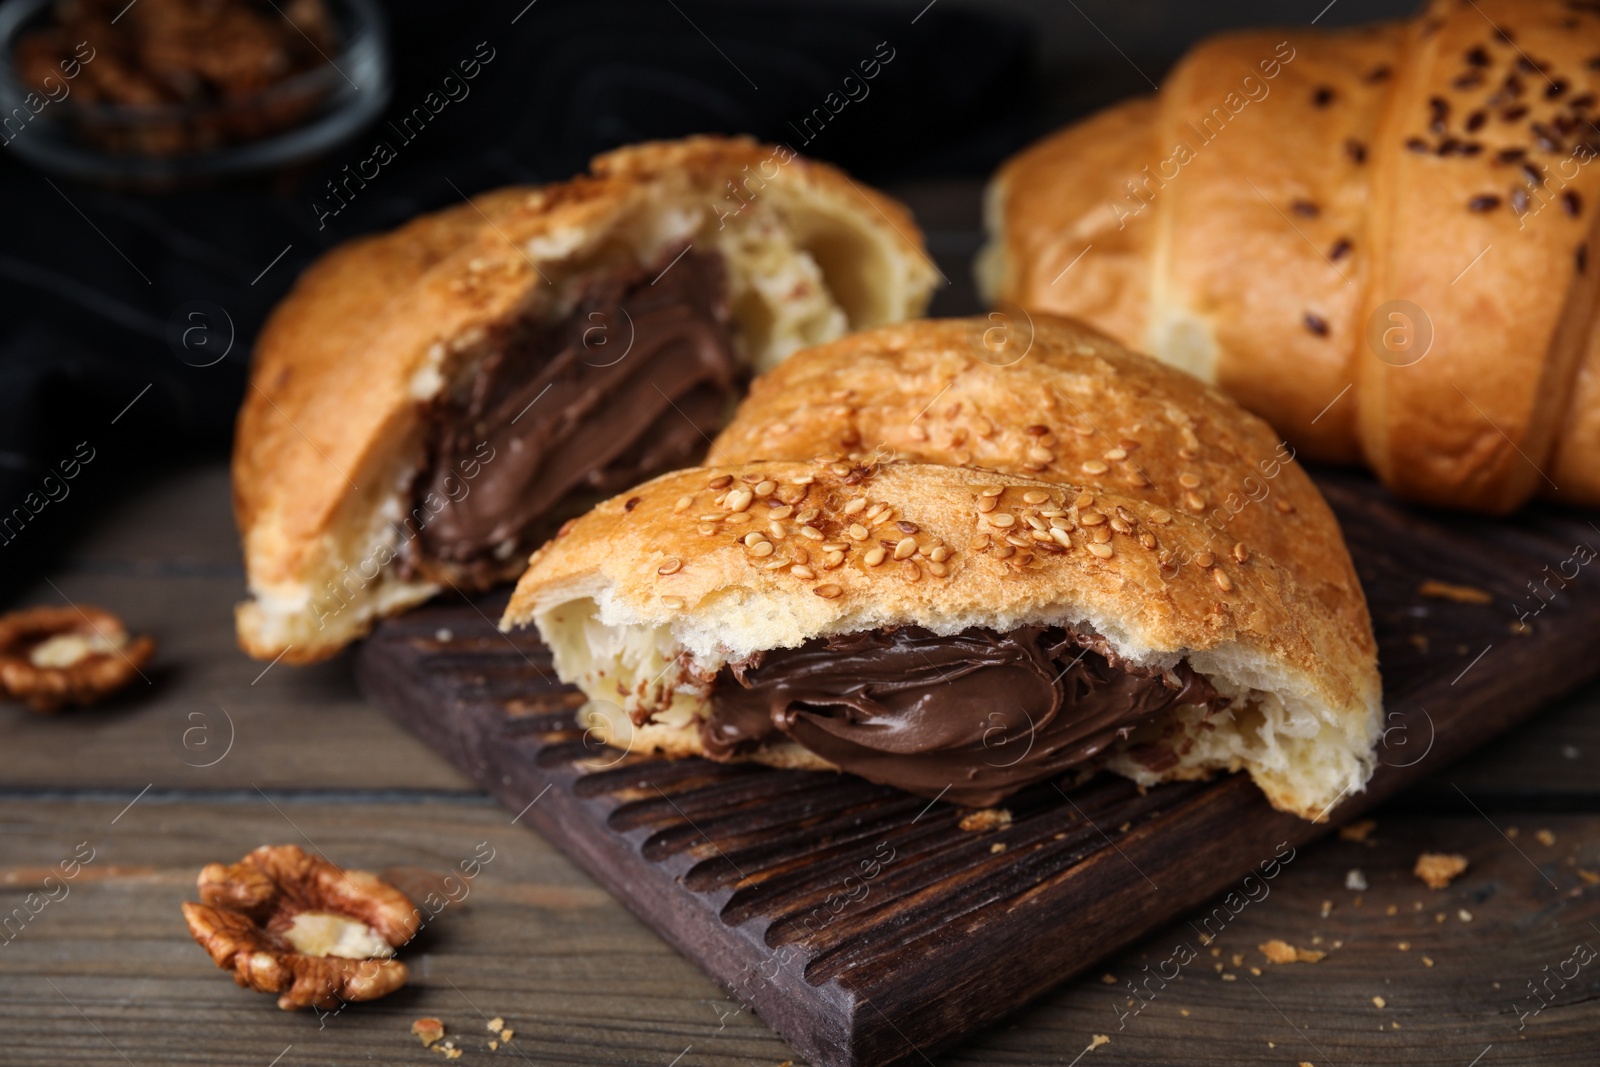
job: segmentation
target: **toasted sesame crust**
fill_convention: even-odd
[[[350,241],[328,253],[306,271],[263,328],[238,424],[233,464],[234,501],[253,599],[236,612],[240,644],[252,655],[298,663],[324,658],[367,630],[376,617],[406,608],[444,587],[431,581],[368,579],[381,510],[398,502],[420,452],[421,404],[455,374],[474,340],[515,314],[564,314],[557,285],[581,255],[609,254],[607,241],[630,246],[647,259],[670,227],[699,223],[705,233],[739,225],[742,201],[728,190],[734,182],[761,208],[776,210],[801,248],[821,219],[850,241],[877,273],[845,269],[838,298],[855,326],[891,321],[921,312],[935,277],[906,210],[832,168],[747,139],[698,137],[629,147],[596,158],[590,174],[541,188],[509,188],[478,195],[471,201],[415,220],[392,233]],[[513,557],[500,578],[514,578],[522,565]],[[463,573],[444,578],[471,585]],[[318,607],[319,596],[337,608]]]
[[[1275,424],[1306,456],[1338,461],[1364,460],[1395,492],[1431,503],[1491,512],[1511,511],[1537,494],[1585,505],[1600,504],[1600,269],[1591,263],[1600,197],[1600,139],[1589,126],[1600,76],[1591,63],[1600,15],[1552,0],[1494,0],[1471,4],[1435,0],[1413,21],[1341,31],[1291,30],[1232,33],[1201,44],[1178,64],[1155,100],[1127,103],[1052,136],[1007,163],[990,189],[992,246],[982,255],[987,288],[994,298],[1084,318],[1124,340],[1215,382]],[[1425,357],[1385,339],[1433,337]],[[1079,160],[1087,153],[1110,162],[1109,170],[1087,177]]]

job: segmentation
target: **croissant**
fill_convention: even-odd
[[[447,590],[475,591],[520,575],[527,553],[565,518],[646,477],[698,460],[753,371],[771,366],[798,347],[920,313],[936,279],[915,226],[901,206],[830,167],[748,140],[704,137],[634,146],[596,158],[590,174],[547,187],[503,189],[328,252],[304,274],[262,331],[236,435],[232,482],[251,596],[235,613],[240,644],[255,657],[305,662],[331,655],[381,618]]]
[[[995,345],[986,320],[921,321],[877,328],[799,352],[761,380],[709,453],[709,467],[674,472],[623,493],[566,526],[530,559],[501,624],[539,627],[560,676],[590,697],[581,715],[596,737],[619,748],[851,773],[923,795],[981,807],[1043,780],[1101,764],[1144,784],[1246,769],[1276,807],[1314,820],[1371,776],[1381,708],[1376,648],[1365,603],[1336,522],[1317,490],[1268,427],[1220,393],[1096,333],[1040,315],[1033,336]]]
[[[1600,321],[1595,306],[1600,264],[1589,264],[1600,192],[1600,129],[1600,11],[1591,5],[1542,0],[1436,0],[1412,21],[1330,32],[1307,29],[1234,33],[1201,44],[1178,64],[1157,96],[1127,101],[1047,138],[1006,163],[987,190],[988,239],[977,266],[980,286],[990,301],[1076,316],[1222,388],[1272,423],[1306,458],[1367,464],[1398,495],[1435,504],[1503,514],[1537,495],[1581,505],[1600,505]]]

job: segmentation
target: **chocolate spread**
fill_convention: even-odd
[[[570,317],[556,325],[515,324],[496,342],[463,395],[434,403],[434,430],[426,460],[414,484],[415,509],[407,533],[419,533],[423,557],[463,565],[482,584],[492,580],[510,554],[524,555],[549,524],[545,522],[570,494],[611,495],[667,470],[694,464],[724,419],[741,380],[730,333],[723,264],[719,255],[688,250],[675,260],[670,254],[652,269],[630,266],[593,279],[582,292]]]
[[[988,806],[1017,790],[1082,763],[1176,704],[1226,706],[1227,700],[1184,662],[1166,671],[1121,662],[1101,638],[1062,627],[1025,626],[1003,633],[976,627],[948,637],[917,627],[892,628],[812,640],[800,647],[757,654],[718,672],[711,693],[712,714],[699,727],[705,750],[712,758],[726,758],[787,737],[848,772],[921,795],[973,806]]]

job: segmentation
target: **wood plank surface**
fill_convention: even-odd
[[[1064,793],[1052,783],[1031,786],[1005,802],[1015,818],[1008,827],[981,835],[958,829],[962,810],[843,776],[621,754],[592,743],[573,719],[581,696],[552,682],[548,655],[530,630],[502,635],[489,624],[503,596],[477,605],[444,602],[384,623],[358,653],[357,674],[365,691],[547,836],[813,1061],[828,1067],[916,1063],[1257,870],[1257,878],[1324,830],[1270,809],[1244,775],[1142,791],[1108,775]],[[1332,815],[1345,820],[1470,751],[1600,670],[1593,636],[1600,631],[1600,586],[1577,587],[1535,616],[1519,619],[1510,593],[1518,575],[1564,557],[1584,527],[1570,516],[1536,511],[1512,521],[1448,520],[1394,503],[1366,476],[1321,471],[1318,477],[1343,526],[1372,609],[1385,674],[1386,728],[1377,771],[1366,792],[1347,799]],[[1428,581],[1477,591],[1482,603],[1426,593]],[[1453,783],[1460,804],[1480,804]]]

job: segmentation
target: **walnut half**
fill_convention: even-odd
[[[377,999],[405,985],[409,973],[405,964],[391,957],[418,932],[422,915],[404,894],[367,871],[344,870],[293,845],[261,846],[234,865],[209,864],[199,873],[198,890],[203,903],[184,902],[183,910],[190,932],[220,968],[231,972],[240,986],[279,994],[278,1007],[289,1010],[312,1006],[329,1011],[345,1002]]]
[[[132,682],[156,648],[150,636],[131,639],[119,618],[106,610],[86,605],[66,607],[36,607],[0,616],[0,695],[23,701],[36,712],[52,712],[69,703],[88,705]]]

